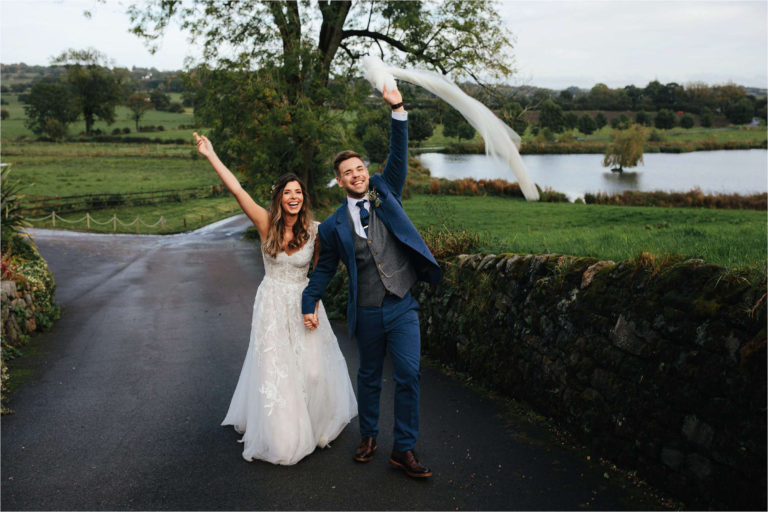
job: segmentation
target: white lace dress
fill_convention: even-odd
[[[311,331],[304,327],[301,309],[301,294],[308,281],[307,272],[312,259],[317,228],[314,223],[309,241],[298,252],[288,255],[282,251],[274,259],[262,250],[266,272],[255,297],[249,347],[227,415],[221,425],[232,425],[243,436],[241,440],[244,445],[243,457],[250,462],[254,458],[277,464],[294,465],[318,446],[326,447],[357,414],[357,406],[346,364],[321,302],[318,313],[320,327]]]

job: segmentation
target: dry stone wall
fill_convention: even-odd
[[[439,286],[417,285],[416,294],[421,305],[422,339],[424,351],[510,396],[525,400],[536,410],[555,419],[601,455],[683,500],[689,508],[766,509],[766,326],[765,283],[752,283],[738,273],[698,260],[658,261],[647,255],[618,263],[554,255],[488,255],[463,255],[444,263],[445,277]]]

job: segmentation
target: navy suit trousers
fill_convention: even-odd
[[[395,383],[395,403],[394,450],[401,451],[413,449],[418,435],[419,418],[420,336],[417,301],[408,293],[402,299],[389,295],[385,297],[382,306],[378,308],[357,307],[356,337],[358,345],[360,364],[357,380],[359,425],[361,437],[377,437],[383,362],[386,351],[390,353],[393,365],[393,379]]]

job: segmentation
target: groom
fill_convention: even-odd
[[[347,317],[350,335],[357,339],[360,363],[357,379],[359,424],[362,439],[353,457],[357,462],[371,461],[376,450],[383,360],[388,348],[393,362],[393,378],[396,384],[394,442],[390,463],[413,477],[430,477],[432,471],[419,461],[414,451],[419,420],[420,337],[417,302],[408,291],[418,279],[437,284],[441,277],[441,270],[425,243],[403,210],[401,196],[407,173],[407,117],[399,90],[385,91],[381,94],[392,110],[390,152],[384,172],[371,177],[361,157],[353,151],[342,151],[335,157],[334,168],[338,185],[346,190],[347,197],[339,209],[319,226],[321,249],[318,262],[302,297],[302,309],[306,327],[317,327],[316,304],[336,271],[339,259],[345,264],[349,277]]]

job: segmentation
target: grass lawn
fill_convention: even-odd
[[[415,226],[421,229],[431,224],[440,225],[443,221],[450,227],[461,225],[472,231],[488,233],[482,250],[490,252],[537,253],[558,253],[619,261],[632,258],[644,251],[657,255],[676,254],[688,258],[699,258],[731,268],[750,268],[765,275],[766,255],[766,212],[746,210],[725,210],[588,205],[565,203],[528,203],[521,199],[491,197],[415,196],[403,203]]]
[[[60,215],[69,222],[62,221],[57,218],[55,228],[60,229],[106,233],[137,233],[135,221],[138,216],[143,224],[139,228],[139,233],[160,234],[176,233],[196,229],[224,218],[241,213],[241,209],[232,196],[189,200],[183,202],[141,206],[130,206],[93,211],[90,230],[86,227],[85,212]],[[31,222],[33,227],[46,228],[53,228],[50,217]],[[150,228],[145,226],[157,223],[161,216],[165,217],[166,221],[164,230],[160,225]],[[119,221],[114,231],[112,220],[113,214]],[[124,226],[120,222],[131,225]]]
[[[192,159],[190,155],[194,149],[192,145],[180,148],[148,145],[108,145],[92,145],[100,147],[85,147],[81,144],[59,144],[60,148],[52,147],[58,145],[51,143],[47,146],[37,142],[40,151],[33,154],[12,154],[17,148],[12,148],[9,155],[3,155],[3,162],[12,164],[11,179],[18,180],[23,188],[22,193],[31,195],[60,196],[106,193],[123,193],[186,188],[220,183],[219,179],[205,159]]]

